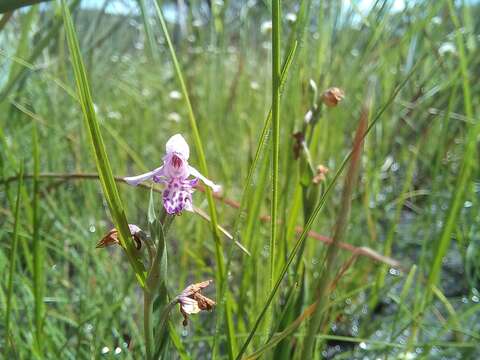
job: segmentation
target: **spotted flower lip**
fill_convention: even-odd
[[[147,173],[131,177],[126,177],[125,180],[128,184],[135,186],[145,181],[149,180],[166,185],[163,195],[163,202],[165,210],[170,214],[179,214],[184,210],[193,211],[192,200],[192,194],[199,179],[206,185],[210,187],[214,192],[218,192],[221,188],[203,175],[196,169],[188,164],[190,152],[189,146],[181,134],[175,134],[166,142],[166,153],[163,159],[163,165]],[[194,179],[188,179],[191,175]]]
[[[209,286],[212,282],[212,280],[208,280],[198,283],[192,284],[187,287],[182,292],[177,298],[177,300],[180,305],[180,311],[184,318],[183,325],[186,326],[188,325],[188,315],[196,314],[203,310],[208,311],[212,310],[216,303],[212,300],[205,296],[201,294],[201,290]]]
[[[119,234],[117,229],[113,228],[97,243],[96,248],[101,248],[113,245],[117,245],[120,244],[119,237],[118,239]],[[143,238],[145,234],[141,228],[134,224],[128,224],[130,232],[135,243],[135,247],[136,247],[138,251],[141,247],[141,243]]]

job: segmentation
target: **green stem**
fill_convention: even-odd
[[[278,196],[279,184],[278,178],[279,172],[279,144],[280,138],[279,134],[280,126],[280,55],[279,47],[280,33],[280,0],[274,0],[272,3],[272,118],[271,127],[273,136],[272,141],[272,190],[271,213],[271,231],[269,247],[269,276],[268,285],[266,289],[266,294],[270,293],[275,284],[275,271],[277,239]],[[267,313],[267,319],[264,325],[268,328],[273,317],[273,307],[271,312]]]
[[[40,167],[38,136],[36,125],[33,126],[33,158],[34,162],[33,193],[33,261],[34,265],[33,272],[33,280],[35,304],[35,341],[39,357],[43,359],[43,287],[44,283],[43,264],[43,251],[40,239],[39,226],[40,228],[39,217],[39,175]]]
[[[272,125],[273,139],[272,156],[273,160],[272,188],[271,219],[270,259],[270,265],[269,292],[273,288],[275,276],[275,262],[277,223],[278,197],[279,153],[280,131],[280,41],[280,0],[274,0],[272,3]]]
[[[148,360],[153,359],[152,355],[153,343],[153,329],[151,324],[152,304],[152,298],[151,293],[147,286],[144,290],[144,333],[146,353],[146,359]]]
[[[9,329],[10,331],[11,300],[13,295],[13,281],[15,273],[15,268],[16,256],[18,245],[19,212],[20,208],[21,196],[21,191],[23,184],[23,163],[21,163],[20,167],[18,187],[17,188],[17,197],[15,206],[14,221],[14,226],[12,240],[12,246],[10,260],[10,264],[8,281],[7,300],[6,310],[5,325],[5,330],[7,339],[10,337]],[[6,340],[9,345],[10,341]]]

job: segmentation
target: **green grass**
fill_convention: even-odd
[[[480,246],[478,184],[479,83],[474,79],[480,65],[478,35],[480,7],[472,2],[410,2],[406,9],[395,9],[392,1],[357,3],[313,0],[258,2],[212,2],[211,18],[206,0],[186,2],[183,23],[172,23],[170,2],[144,0],[131,3],[135,11],[120,15],[109,12],[114,1],[99,1],[97,9],[87,9],[78,1],[45,3],[0,16],[0,271],[5,274],[0,289],[0,350],[11,358],[153,358],[159,354],[166,359],[360,359],[365,358],[474,359],[480,350],[478,250]],[[190,144],[190,164],[222,187],[221,196],[197,190],[192,199],[202,215],[186,212],[168,222],[164,218],[160,186],[127,187],[121,179],[160,166],[168,137],[181,132]],[[203,292],[218,303],[214,311],[191,316],[185,329],[174,298],[189,284],[210,279],[215,282]],[[135,223],[151,234],[152,243],[137,251],[128,234],[127,223]],[[122,247],[96,249],[95,244],[113,227],[120,228]],[[353,152],[358,121],[365,103],[369,108],[368,127],[362,131],[363,152]],[[346,98],[335,107],[324,106],[321,94],[332,85],[343,89]],[[319,185],[313,179],[320,163],[331,169]],[[293,134],[301,131],[305,140],[299,149]],[[311,122],[304,122],[307,111],[313,113]]]
[[[13,287],[15,272],[16,268],[15,267],[17,255],[18,243],[19,216],[20,212],[21,195],[21,191],[23,184],[23,166],[20,167],[18,184],[16,197],[14,217],[14,226],[13,230],[12,239],[11,250],[9,260],[9,271],[7,292],[6,296],[5,321],[4,327],[5,331],[6,343],[10,345],[12,342],[10,338],[10,322],[12,309]]]
[[[105,198],[108,204],[115,226],[119,230],[120,236],[120,244],[125,251],[139,282],[142,287],[145,285],[145,271],[139,255],[135,253],[135,247],[131,238],[125,213],[122,202],[117,188],[100,129],[99,123],[96,117],[96,113],[87,76],[80,51],[74,27],[69,10],[65,2],[62,2],[62,7],[68,44],[79,100],[81,106],[92,147],[94,158],[100,178]]]

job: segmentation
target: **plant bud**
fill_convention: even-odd
[[[334,87],[327,89],[322,95],[322,100],[324,104],[328,107],[335,107],[343,100],[344,96],[344,92],[340,89],[336,87]]]

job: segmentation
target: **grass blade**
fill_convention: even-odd
[[[240,215],[244,212],[250,190],[253,185],[253,178],[265,147],[268,143],[268,134],[271,126],[272,114],[272,109],[271,107],[268,114],[267,114],[261,134],[259,138],[258,143],[252,163],[249,168],[242,193],[239,210]],[[288,73],[296,54],[298,45],[298,41],[294,40],[292,43],[288,53],[285,58],[280,77],[280,92],[281,94],[286,81]],[[239,216],[234,227],[234,236],[236,236],[242,216]]]
[[[17,48],[15,53],[15,57],[22,58],[28,57],[29,49],[29,35],[37,13],[37,7],[31,7],[28,12],[24,14],[21,24],[21,32]],[[12,63],[8,77],[7,83],[11,83],[17,76],[22,69],[18,63]]]
[[[76,34],[69,10],[64,0],[62,0],[63,15],[67,39],[76,82],[79,99],[84,116],[86,129],[87,128],[102,186],[115,226],[119,231],[121,244],[141,286],[145,286],[145,279],[146,275],[144,267],[139,256],[136,252],[135,246],[131,237],[123,205],[114,178],[100,129],[93,103],[90,87],[80,51]]]
[[[140,11],[145,32],[146,40],[146,45],[147,43],[146,49],[147,55],[151,61],[152,60],[155,59],[156,53],[156,48],[155,39],[153,35],[151,25],[147,16],[147,12],[145,4],[145,0],[137,0]]]
[[[279,185],[279,161],[280,139],[280,50],[280,27],[281,9],[279,0],[274,0],[272,3],[272,89],[272,130],[273,136],[272,159],[272,190],[271,213],[271,233],[269,251],[270,249],[269,287],[270,292],[274,284],[275,270],[275,266],[277,222],[278,199]]]
[[[39,226],[39,177],[40,167],[38,137],[36,123],[33,123],[33,159],[34,163],[33,184],[33,222],[32,226],[33,230],[33,281],[34,303],[35,343],[38,356],[43,357],[43,315],[44,311],[43,307],[44,285],[44,270],[43,252],[42,245],[40,241]]]
[[[404,283],[402,290],[400,294],[399,301],[400,304],[403,304],[407,299],[408,294],[412,286],[413,281],[417,270],[417,266],[413,265],[409,272],[407,277]],[[393,335],[395,330],[396,324],[401,313],[400,309],[396,313],[392,322],[392,324],[390,334],[390,341],[393,341]]]
[[[448,249],[451,239],[451,235],[456,226],[460,210],[471,173],[476,149],[476,141],[480,132],[480,120],[473,125],[467,125],[468,131],[463,159],[455,189],[456,189],[450,204],[442,230],[433,262],[428,279],[428,284],[425,299],[427,303],[431,298],[433,286],[438,282],[443,259]],[[456,44],[459,51],[460,65],[462,79],[463,95],[465,114],[469,119],[473,119],[474,115],[470,88],[467,58],[464,47],[464,40],[462,34],[460,23],[455,13],[453,2],[449,0],[448,5],[451,18],[456,29],[455,34]]]
[[[21,192],[23,184],[23,164],[21,164],[19,174],[19,181],[17,185],[17,196],[15,205],[14,222],[14,226],[13,230],[11,250],[9,262],[10,267],[9,270],[8,282],[6,311],[5,318],[5,329],[7,341],[7,344],[10,343],[10,332],[11,304],[13,292],[13,283],[15,271],[15,267],[18,244],[18,236],[19,220],[21,197]],[[7,353],[8,356],[8,350]]]

